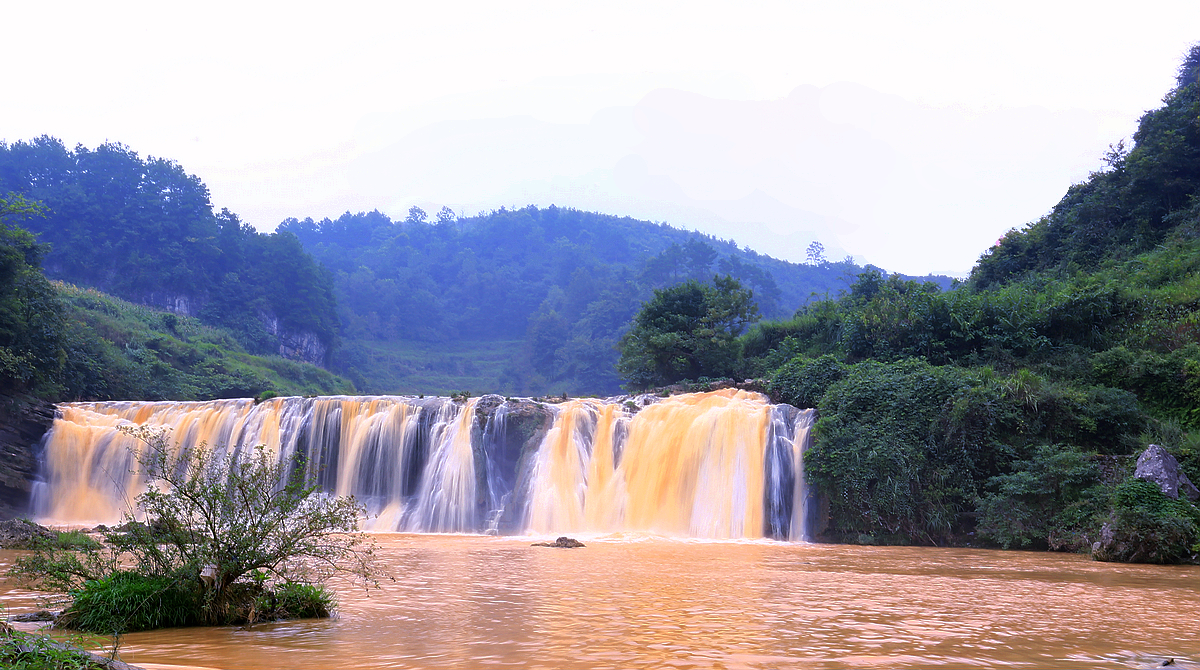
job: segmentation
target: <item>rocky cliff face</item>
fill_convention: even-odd
[[[51,403],[21,395],[0,395],[0,519],[14,518],[27,513],[33,484],[37,476],[38,465],[36,455],[37,446],[53,421],[55,409]]]
[[[298,360],[321,366],[325,364],[328,351],[326,346],[315,333],[307,331],[292,331],[281,326],[278,318],[273,315],[264,312],[259,315],[267,332],[279,339],[278,354],[287,359]]]

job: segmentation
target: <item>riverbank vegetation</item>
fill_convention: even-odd
[[[363,509],[353,498],[326,495],[305,481],[303,463],[282,463],[263,448],[238,455],[202,446],[176,454],[166,434],[138,426],[126,430],[143,444],[133,456],[149,483],[121,527],[101,529],[102,543],[66,546],[59,542],[35,542],[33,554],[18,559],[12,573],[35,588],[67,595],[64,609],[55,626],[109,635],[172,626],[237,624],[286,618],[328,617],[335,605],[331,593],[320,585],[334,573],[347,573],[372,585],[374,545],[357,529]]]
[[[1101,540],[1127,547],[1115,559],[1160,562],[1195,561],[1200,517],[1193,501],[1169,498],[1153,484],[1131,479],[1136,454],[1152,442],[1165,446],[1192,480],[1200,480],[1200,185],[1200,45],[1189,53],[1163,106],[1143,116],[1130,150],[1120,143],[1106,154],[1104,167],[1076,186],[1042,219],[1009,233],[983,255],[968,281],[952,290],[871,270],[860,273],[844,294],[804,304],[790,319],[758,323],[737,341],[734,377],[766,377],[775,400],[820,410],[814,444],[806,456],[806,475],[828,498],[828,538],[859,543],[986,544],[1006,547],[1081,550]],[[654,367],[647,364],[623,369],[629,389],[650,386]],[[698,376],[730,375],[719,365],[692,372]],[[636,317],[643,320],[654,308],[649,302]]]

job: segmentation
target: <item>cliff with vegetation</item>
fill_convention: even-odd
[[[338,325],[329,275],[304,251],[295,237],[287,234],[260,234],[227,210],[214,211],[206,186],[169,159],[142,158],[122,144],[108,143],[91,150],[81,145],[70,151],[57,139],[43,136],[28,142],[0,143],[0,195],[18,196],[41,205],[35,214],[12,216],[10,222],[31,231],[46,248],[44,266],[47,276],[100,290],[120,298],[184,316],[196,317],[232,332],[244,348],[252,353],[278,355],[324,365],[330,348],[336,344]]]

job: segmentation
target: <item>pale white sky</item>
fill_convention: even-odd
[[[1005,230],[1035,220],[1094,168],[1108,145],[1131,135],[1142,112],[1158,106],[1186,49],[1200,38],[1200,2],[990,2],[524,2],[260,3],[244,2],[14,2],[5,8],[0,138],[10,142],[49,133],[72,145],[119,141],[141,154],[171,158],[209,185],[216,207],[227,207],[261,230],[272,230],[284,217],[335,217],[342,212],[378,209],[399,218],[415,203],[432,212],[444,205],[466,213],[506,206],[553,204],[663,221],[732,239],[773,256],[801,262],[808,243],[819,239],[836,258],[847,254],[894,271],[964,273]]]

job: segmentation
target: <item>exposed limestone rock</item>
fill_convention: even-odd
[[[293,331],[284,327],[278,318],[268,312],[260,312],[260,317],[266,331],[277,338],[279,342],[278,352],[280,356],[292,360],[299,360],[320,366],[324,365],[328,351],[326,346],[315,333],[307,331]]]
[[[563,548],[580,548],[585,546],[583,543],[571,538],[563,536],[558,538],[553,542],[534,543],[530,546],[540,547]]]
[[[1173,499],[1178,499],[1180,495],[1191,501],[1200,500],[1200,492],[1181,469],[1176,459],[1160,445],[1151,444],[1138,458],[1134,477],[1157,484],[1165,495]]]

